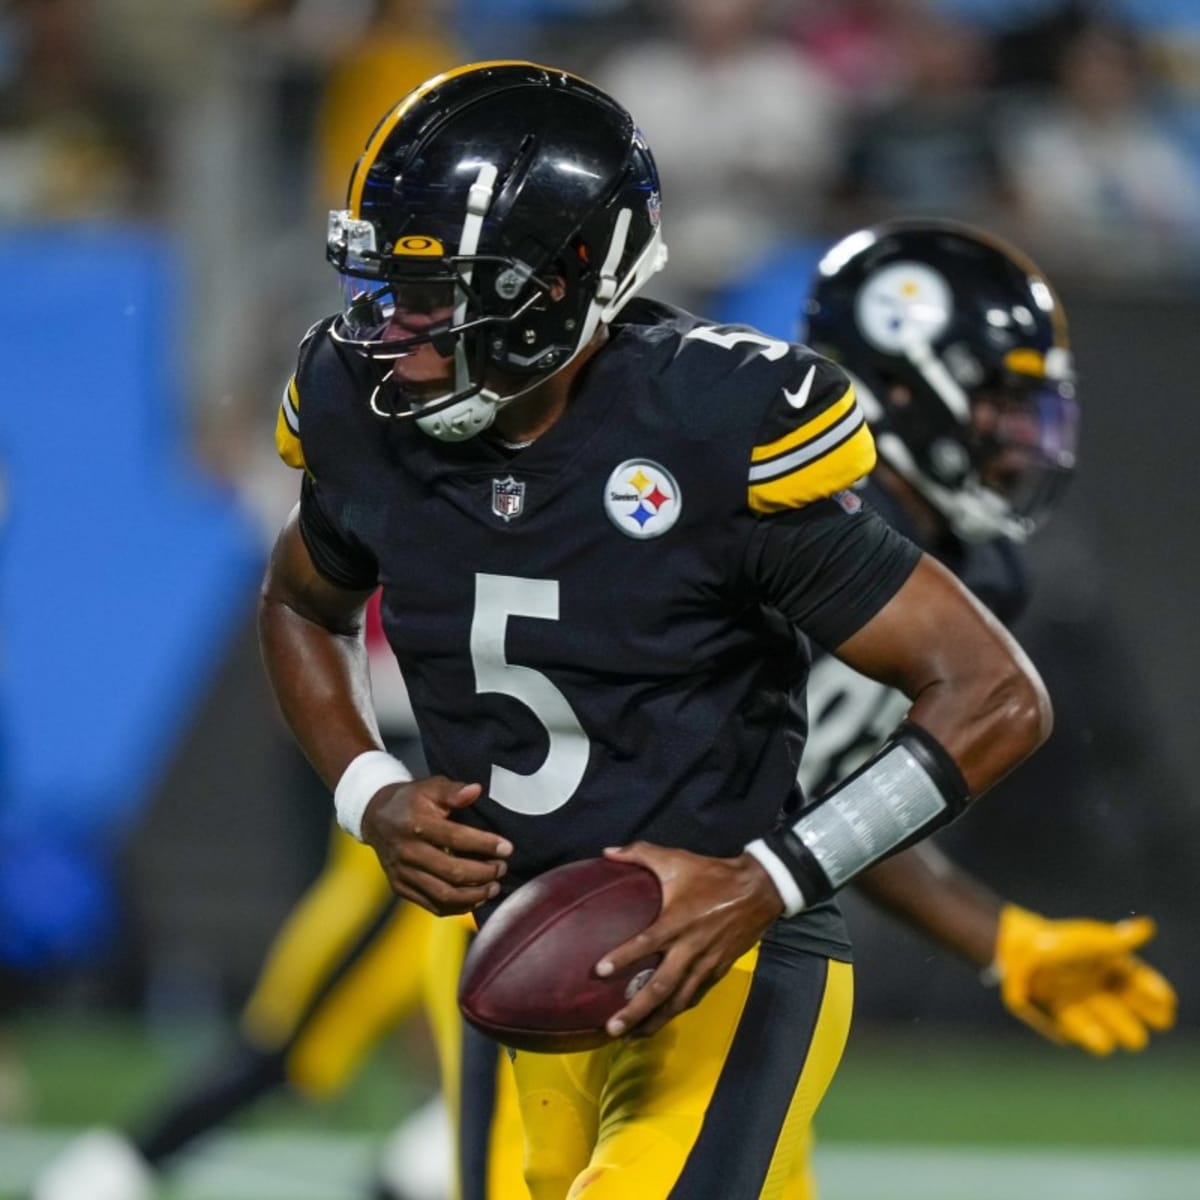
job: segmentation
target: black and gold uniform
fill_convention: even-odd
[[[660,305],[634,301],[612,327],[610,344],[589,364],[563,418],[537,442],[515,454],[485,435],[449,445],[427,437],[410,422],[381,419],[369,404],[378,369],[338,346],[319,325],[307,340],[280,419],[281,453],[305,467],[300,530],[316,565],[335,584],[356,590],[383,585],[383,624],[404,672],[431,771],[484,784],[485,797],[463,816],[509,837],[516,848],[505,882],[510,888],[548,868],[636,838],[728,856],[787,817],[803,801],[794,780],[805,736],[803,687],[809,660],[806,637],[835,647],[869,621],[908,577],[918,552],[877,518],[839,495],[874,464],[871,438],[845,375],[813,353],[739,327],[716,327]],[[526,1175],[535,1198],[586,1189],[588,1195],[779,1195],[840,1052],[850,1018],[849,945],[832,902],[778,923],[697,1008],[646,1041],[570,1058],[517,1055],[515,1070],[531,1148]],[[656,1077],[662,1104],[626,1111],[618,1100]],[[752,1064],[756,1087],[750,1096],[736,1082]],[[705,1053],[672,1050],[684,1038]]]

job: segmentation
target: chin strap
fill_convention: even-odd
[[[515,397],[500,398],[497,393],[486,390],[481,391],[432,414],[416,417],[416,424],[424,433],[441,441],[453,442],[464,441],[479,434],[491,426],[502,403]]]

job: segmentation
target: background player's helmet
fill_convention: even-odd
[[[807,343],[844,366],[855,381],[881,457],[943,514],[958,535],[972,541],[1001,535],[1021,541],[1038,526],[1056,502],[1075,466],[1077,424],[1073,367],[1061,303],[1033,263],[998,239],[954,222],[898,221],[859,231],[838,242],[822,259],[807,305]]]
[[[454,360],[454,382],[442,394],[413,396],[389,373],[375,390],[371,405],[384,416],[414,416],[425,431],[443,440],[462,440],[490,426],[498,406],[535,386],[570,362],[664,264],[667,252],[659,233],[659,179],[650,151],[628,112],[604,92],[575,75],[525,62],[493,62],[467,66],[436,77],[407,95],[377,126],[351,175],[346,210],[331,212],[327,256],[342,276],[344,308],[331,329],[335,339],[385,363],[428,343]],[[392,320],[397,309],[449,315],[410,336]]]

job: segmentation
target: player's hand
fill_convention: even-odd
[[[1177,999],[1169,981],[1132,952],[1155,936],[1156,924],[1146,916],[1110,923],[1087,919],[1052,920],[1010,904],[1001,911],[994,968],[999,977],[1002,1001],[1012,1014],[1052,1041],[1077,1045],[1094,1055],[1107,1055],[1117,1048],[1138,1052],[1147,1045],[1150,1030],[1164,1031],[1173,1026]]]
[[[626,848],[605,850],[606,857],[646,866],[658,876],[664,897],[658,919],[639,935],[610,952],[596,967],[597,975],[607,975],[654,954],[664,955],[647,982],[606,1025],[610,1036],[650,1036],[678,1014],[698,1002],[781,913],[783,904],[775,887],[759,864],[748,854],[731,859],[712,858],[637,841]]]
[[[374,849],[394,891],[439,916],[468,912],[499,893],[499,880],[507,870],[505,860],[513,851],[510,843],[496,835],[453,821],[453,813],[477,801],[482,790],[479,784],[465,784],[439,775],[383,788],[370,801],[362,818],[363,839]]]

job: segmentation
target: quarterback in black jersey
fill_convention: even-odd
[[[890,223],[858,234],[827,256],[809,301],[819,348],[854,374],[884,460],[853,494],[951,569],[1006,625],[1018,617],[1028,591],[1019,540],[1038,523],[1072,466],[1075,401],[1065,338],[1056,335],[1059,379],[1046,379],[1044,361],[1027,353],[1012,372],[990,333],[997,311],[1036,308],[1031,284],[1041,276],[1013,249],[965,226],[925,220]],[[338,833],[322,877],[286,923],[245,1014],[245,1044],[217,1078],[200,1077],[161,1107],[136,1142],[93,1132],[73,1143],[39,1178],[34,1200],[91,1200],[107,1180],[113,1200],[145,1196],[149,1171],[284,1077],[309,1096],[341,1088],[361,1051],[401,1018],[420,980],[413,966],[424,958],[424,995],[438,1044],[448,1106],[444,1137],[451,1138],[462,1200],[512,1200],[529,1195],[522,1181],[523,1140],[508,1060],[460,1020],[455,996],[458,971],[469,935],[465,924],[436,920],[415,905],[394,902],[372,852]],[[1135,953],[1155,932],[1152,920],[1052,919],[1002,901],[925,841],[862,873],[855,885],[901,918],[983,971],[1012,1013],[1046,1036],[1100,1055],[1146,1047],[1150,1032],[1172,1026],[1176,999],[1169,983]],[[975,424],[940,428],[977,467],[932,487],[914,469],[946,403],[912,362],[910,353],[867,342],[859,296],[871,296],[890,313],[890,329],[904,329],[913,310],[929,309],[929,278],[960,319],[935,329],[929,350],[963,366],[967,352],[976,365],[967,394],[984,405],[983,427],[999,390],[1022,419],[1011,427],[1019,435],[977,445]],[[799,775],[807,796],[820,797],[873,753],[908,709],[904,695],[857,673],[831,654],[817,652],[806,684],[810,725]],[[1037,505],[992,502],[993,516],[962,523],[953,509],[994,455],[1008,456],[1008,495],[1043,496]],[[400,1129],[384,1162],[393,1186],[406,1196],[418,1164],[431,1161],[431,1120],[425,1111]],[[277,439],[281,453],[296,465],[302,462],[294,383],[284,397]],[[794,1160],[782,1200],[809,1200],[815,1193],[808,1155]],[[918,421],[895,420],[897,404],[923,414]]]
[[[653,927],[596,964],[600,975],[657,951],[664,956],[650,981],[609,1024],[613,1046],[581,1057],[518,1055],[514,1065],[527,1139],[527,1182],[534,1197],[775,1196],[838,1061],[850,1017],[848,952],[830,895],[879,859],[945,823],[1037,746],[1049,730],[1049,705],[1035,672],[1006,633],[948,572],[844,492],[874,466],[874,444],[848,376],[812,351],[632,299],[664,261],[654,161],[627,113],[607,95],[572,75],[524,63],[486,63],[446,73],[409,95],[380,122],[351,178],[346,209],[332,215],[327,253],[343,278],[344,310],[307,337],[282,420],[303,423],[301,505],[280,534],[264,584],[259,623],[267,669],[292,731],[333,792],[340,822],[374,848],[396,892],[439,914],[487,910],[510,888],[555,864],[605,850],[657,872],[664,906]],[[805,740],[803,694],[811,641],[910,697],[908,717],[853,776],[810,805],[793,783]],[[360,636],[362,609],[377,584],[383,588],[383,624],[406,676],[432,776],[417,781],[384,752],[372,717]]]

